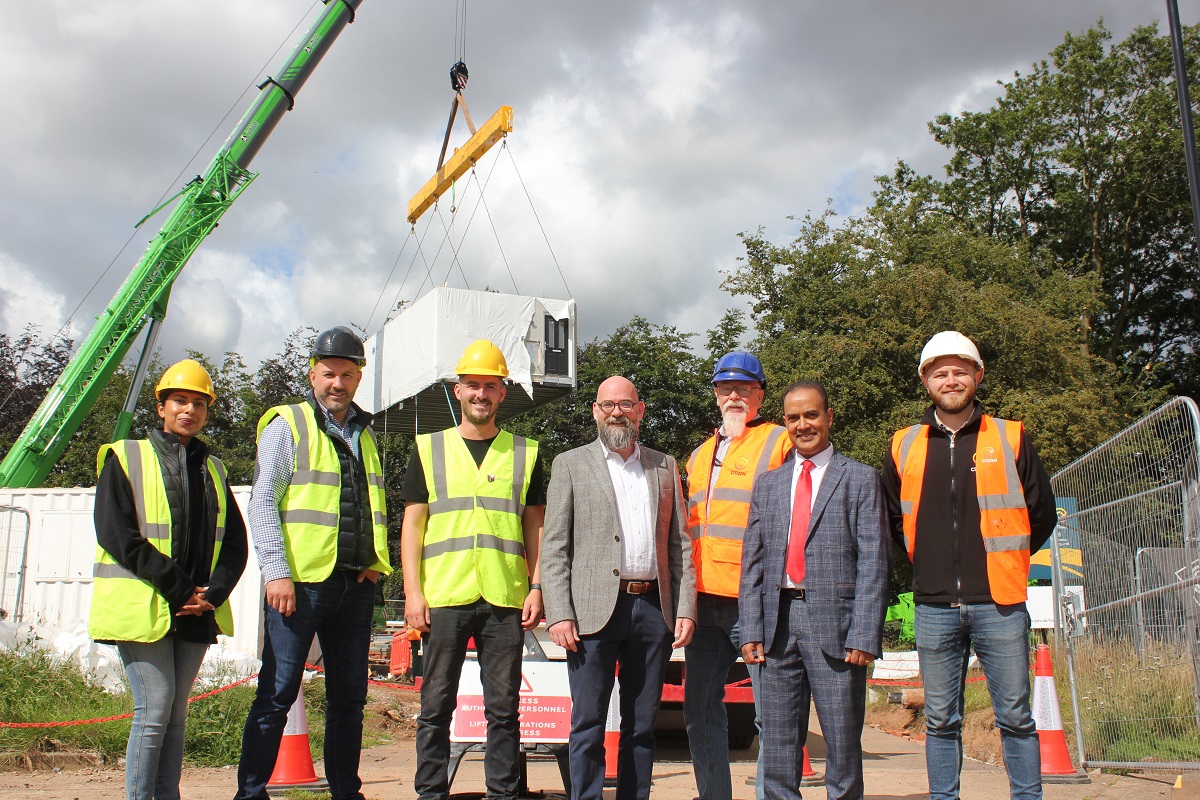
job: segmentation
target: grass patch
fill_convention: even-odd
[[[16,650],[0,652],[0,722],[44,722],[94,719],[132,712],[132,699],[128,693],[112,695],[89,683],[75,664],[31,645]],[[243,684],[190,704],[187,724],[184,762],[191,767],[210,767],[236,764],[240,756],[242,732],[255,690],[251,684]],[[18,766],[26,754],[47,750],[84,750],[100,754],[106,762],[114,764],[124,757],[131,724],[129,718],[109,722],[49,728],[0,728],[0,767]],[[312,680],[304,686],[310,743],[314,759],[323,758],[325,697],[324,680]],[[231,672],[217,675],[206,687],[195,687],[194,694],[233,682],[238,677]],[[364,735],[364,746],[387,741],[383,735]]]
[[[1186,644],[1146,640],[1139,652],[1130,641],[1118,640],[1099,641],[1086,637],[1075,641],[1074,659],[1085,751],[1088,760],[1138,762],[1149,760],[1172,761],[1200,761],[1200,734],[1196,722],[1196,695],[1191,661]],[[1055,657],[1056,681],[1065,728],[1072,720],[1065,652]]]
[[[95,686],[90,685],[76,666],[45,651],[30,646],[18,650],[0,651],[0,720],[7,722],[46,722],[90,719],[118,715],[132,711],[132,700],[126,695],[112,695]],[[65,747],[93,751],[112,759],[124,754],[130,726],[128,719],[104,723],[50,728],[0,728],[0,761],[6,766],[13,766],[27,753]]]

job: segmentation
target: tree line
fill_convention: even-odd
[[[932,333],[954,327],[977,341],[988,370],[979,396],[993,414],[1022,419],[1052,473],[1176,394],[1200,393],[1200,282],[1169,41],[1151,26],[1140,27],[1118,43],[1102,23],[1065,40],[1028,72],[998,83],[999,95],[989,110],[940,116],[929,124],[930,134],[949,151],[944,176],[920,175],[903,161],[876,182],[869,210],[844,220],[831,208],[794,219],[799,231],[791,243],[773,243],[763,228],[740,234],[745,253],[724,274],[721,287],[751,310],[728,312],[702,335],[637,317],[578,349],[578,392],[507,423],[507,428],[540,440],[547,458],[595,438],[589,405],[601,379],[623,373],[636,384],[648,408],[641,440],[682,460],[719,422],[708,381],[715,358],[744,341],[764,362],[770,384],[763,414],[779,418],[778,389],[799,378],[823,380],[835,410],[834,443],[850,456],[879,467],[892,431],[915,422],[928,402],[915,372],[920,349]],[[215,360],[193,353],[209,369],[220,392],[204,436],[226,463],[232,484],[252,480],[256,422],[266,408],[307,394],[307,354],[315,329],[300,329],[287,336],[279,352],[252,371],[236,352]],[[30,325],[16,339],[0,333],[0,370],[9,395],[0,401],[0,448],[7,450],[67,361],[72,343],[44,338]],[[95,449],[108,439],[133,371],[119,370],[47,481],[47,486],[93,485]],[[396,497],[413,441],[405,435],[383,436],[389,496]],[[135,436],[158,424],[149,380],[138,403]],[[1184,29],[1186,52],[1200,48],[1200,25]],[[1194,84],[1198,71],[1194,55],[1186,63]]]

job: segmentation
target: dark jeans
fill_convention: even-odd
[[[245,724],[235,800],[249,798],[267,800],[266,785],[274,769],[287,715],[300,690],[305,660],[315,635],[320,643],[324,658],[326,695],[325,770],[332,800],[362,800],[358,771],[362,739],[362,724],[367,692],[367,664],[376,585],[366,580],[358,582],[356,573],[337,570],[322,583],[295,583],[296,609],[288,618],[264,604],[264,644],[257,692]]]
[[[424,676],[421,688],[421,708],[417,723],[416,743],[417,763],[414,786],[420,800],[445,800],[449,797],[448,764],[450,753],[450,724],[457,702],[459,681],[469,638],[474,638],[483,690],[487,735],[484,763],[487,797],[493,800],[513,800],[518,797],[520,781],[519,746],[519,694],[524,635],[521,626],[521,609],[495,606],[481,599],[470,605],[430,608],[430,632],[424,640]]]
[[[740,654],[739,617],[738,598],[699,593],[697,597],[697,624],[691,643],[685,648],[686,672],[683,709],[699,800],[733,800],[728,744],[728,715],[724,701],[726,682],[730,671]],[[755,710],[755,724],[761,734],[760,707],[760,665],[747,664],[746,669],[751,681]],[[762,736],[754,790],[757,800],[764,799],[763,761],[761,755]]]
[[[663,616],[657,591],[641,595],[619,594],[611,619],[599,632],[582,636],[575,652],[566,652],[572,703],[572,720],[569,746],[571,786],[571,800],[602,800],[605,761],[604,746],[605,723],[616,670],[619,663],[620,736],[616,800],[645,800],[649,797],[655,745],[654,727],[673,636]]]

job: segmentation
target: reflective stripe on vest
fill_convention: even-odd
[[[313,406],[308,402],[270,408],[257,423],[260,438],[267,424],[277,417],[282,418],[291,428],[296,453],[293,473],[280,506],[285,552],[292,579],[299,582],[320,582],[329,577],[336,565],[342,478],[340,461],[330,436],[319,426]],[[376,561],[370,567],[386,575],[391,572],[387,544],[386,506],[381,463],[372,428],[363,427],[359,440],[361,459],[366,475]]]
[[[748,519],[753,483],[756,477],[781,465],[791,448],[784,427],[772,424],[761,424],[747,428],[743,436],[731,440],[715,485],[710,489],[718,436],[710,437],[690,455],[687,468],[689,490],[688,521],[692,542],[692,556],[695,567],[697,591],[728,597],[737,597],[741,568],[741,545]]]
[[[500,430],[479,466],[456,428],[417,436],[416,443],[428,491],[429,514],[424,534],[420,570],[421,590],[430,606],[443,607],[469,604],[481,598],[496,606],[521,607],[528,593],[528,567],[526,563],[522,517],[539,445],[534,441]]]
[[[97,544],[93,575],[93,587],[88,626],[91,638],[101,640],[151,642],[161,640],[172,628],[173,616],[167,600],[148,581],[141,579],[117,563],[107,551]],[[169,557],[172,553],[171,509],[158,457],[152,443],[147,440],[125,440],[100,447],[97,458],[98,472],[102,470],[108,454],[113,453],[130,483],[140,533],[161,553]],[[216,568],[224,537],[226,514],[226,472],[222,463],[210,454],[205,462],[209,479],[213,485],[217,506],[213,553],[210,571]],[[219,630],[226,635],[233,635],[233,619],[228,601],[214,611]]]
[[[1023,431],[1022,423],[982,415],[974,457],[978,505],[980,509],[980,530],[986,554],[988,579],[993,601],[1006,606],[1027,600],[1031,529],[1028,510],[1016,466],[1016,454],[1020,448]],[[918,514],[928,451],[929,425],[916,425],[896,432],[893,437],[891,451],[901,479],[900,501],[906,547],[911,561],[915,552]]]

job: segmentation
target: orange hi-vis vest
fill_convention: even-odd
[[[748,521],[752,487],[757,476],[781,465],[791,448],[785,429],[778,425],[765,423],[747,427],[743,436],[730,441],[715,485],[709,493],[718,437],[715,433],[691,454],[687,467],[689,491],[688,519],[698,592],[737,598],[740,580],[742,540]]]
[[[1031,527],[1028,510],[1016,465],[1016,457],[1023,435],[1023,423],[983,415],[980,420],[974,459],[981,531],[987,560],[987,573],[993,600],[1002,606],[1026,602],[1030,557]],[[891,453],[901,480],[900,499],[906,545],[910,561],[914,556],[919,508],[925,471],[930,425],[915,425],[895,432],[892,440]]]

